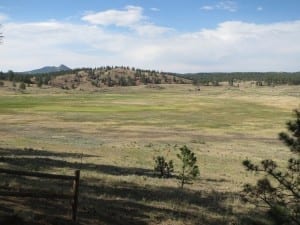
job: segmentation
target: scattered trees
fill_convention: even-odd
[[[185,184],[192,184],[192,180],[194,180],[200,174],[198,166],[196,165],[197,161],[197,159],[194,153],[185,145],[184,146],[180,148],[180,154],[177,154],[178,159],[180,160],[181,164],[177,178],[179,181],[181,189],[182,188],[183,188]],[[157,174],[158,171],[160,179],[161,178],[169,178],[172,174],[170,173],[174,172],[174,165],[172,160],[171,159],[168,163],[164,156],[158,156],[153,160],[155,161],[154,170]]]
[[[265,174],[265,177],[258,180],[256,185],[246,184],[244,188],[245,198],[248,201],[258,206],[264,206],[268,207],[270,216],[276,224],[300,225],[300,111],[296,110],[295,111],[296,120],[287,122],[288,133],[283,132],[279,134],[279,139],[287,146],[293,154],[293,157],[288,160],[286,169],[282,170],[273,160],[267,159],[262,161],[260,165],[255,165],[249,159],[242,162],[248,171],[261,172]]]

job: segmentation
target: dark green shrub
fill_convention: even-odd
[[[155,161],[154,171],[159,173],[159,177],[162,178],[167,178],[171,177],[171,174],[174,170],[173,162],[171,159],[168,163],[163,156],[158,156],[154,159]]]
[[[24,90],[26,89],[26,86],[24,82],[21,82],[19,86],[19,89]]]

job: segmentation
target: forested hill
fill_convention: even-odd
[[[210,85],[218,85],[219,82],[227,82],[231,85],[233,82],[246,81],[255,81],[259,86],[266,85],[272,85],[289,84],[300,85],[300,72],[295,72],[291,73],[285,72],[234,72],[232,73],[204,73],[186,74],[182,74],[179,76],[189,79],[193,80],[193,84]]]
[[[134,86],[152,84],[188,84],[193,82],[186,78],[177,76],[177,74],[171,73],[160,72],[153,70],[145,70],[121,66],[117,66],[113,67],[109,66],[94,68],[83,68],[71,70],[48,73],[33,74],[15,73],[12,70],[6,73],[0,72],[0,80],[7,80],[15,82],[23,82],[29,84],[36,84],[40,86],[44,85],[48,85],[65,89],[70,89],[81,88],[85,89],[92,88],[111,87],[118,86]]]

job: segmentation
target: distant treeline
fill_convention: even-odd
[[[5,73],[0,71],[0,80],[5,80],[15,82],[23,82],[28,84],[37,83],[33,81],[41,82],[44,84],[48,84],[48,83],[51,79],[51,78],[69,73],[71,72],[69,71],[63,71],[50,73],[36,74],[19,73],[17,72],[9,71]]]
[[[92,84],[96,86],[101,83],[102,83],[108,86],[129,86],[136,85],[138,80],[141,84],[147,84],[152,83],[156,84],[165,83],[186,83],[185,79],[192,80],[194,85],[207,85],[216,86],[220,85],[220,82],[227,82],[231,86],[237,83],[245,81],[253,81],[258,86],[270,86],[287,84],[292,85],[300,85],[300,72],[295,72],[291,73],[285,72],[244,72],[222,73],[207,73],[181,74],[160,72],[153,70],[147,70],[139,69],[122,66],[102,66],[104,67],[90,68],[80,68],[72,70],[48,73],[36,74],[16,73],[12,71],[5,72],[0,72],[0,80],[6,80],[14,82],[23,82],[27,84],[31,84],[35,83],[39,85],[46,85],[57,76],[72,74],[78,74],[83,71],[88,74],[88,77]]]
[[[232,85],[237,82],[250,81],[254,81],[258,86],[269,85],[267,86],[287,84],[294,85],[300,85],[300,72],[289,73],[287,72],[235,72],[233,73],[205,73],[187,74],[183,74],[179,76],[192,80],[195,85],[201,84],[202,85],[209,85],[218,86],[220,82],[228,82],[229,85]]]

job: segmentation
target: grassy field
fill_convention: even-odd
[[[202,87],[200,92],[190,85],[167,85],[160,89],[143,87],[113,88],[90,92],[77,90],[67,91],[56,89],[45,89],[28,88],[23,92],[14,91],[4,87],[0,89],[0,167],[69,174],[75,169],[81,169],[82,181],[80,193],[80,209],[79,216],[82,224],[219,224],[241,224],[241,218],[250,216],[252,208],[240,202],[238,194],[246,182],[254,182],[257,177],[245,171],[240,162],[247,158],[257,161],[266,158],[271,158],[283,164],[289,156],[289,150],[277,140],[278,133],[285,130],[285,122],[292,118],[292,110],[299,106],[300,89],[295,86],[265,87],[253,87],[248,83],[237,88],[224,86],[216,87]],[[175,168],[180,166],[176,156],[182,145],[187,145],[197,154],[201,177],[183,190],[179,189],[178,181],[174,178],[168,179],[160,179],[153,175],[154,157],[161,155],[174,160]],[[43,208],[24,200],[26,202],[18,202],[22,211],[43,213]],[[19,186],[19,180],[11,178],[10,183],[2,181],[2,185]],[[23,185],[33,186],[34,181],[23,181]],[[53,206],[54,213],[56,202],[52,202]],[[0,201],[8,202],[1,197]]]

